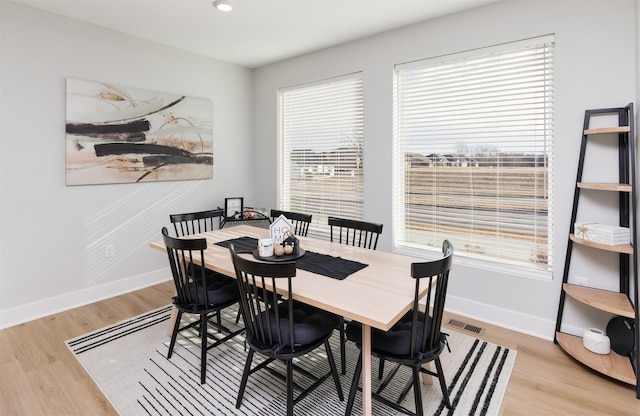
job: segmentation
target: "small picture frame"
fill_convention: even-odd
[[[243,197],[231,197],[229,198],[225,198],[225,208],[224,212],[225,218],[230,218],[235,217],[243,213]]]

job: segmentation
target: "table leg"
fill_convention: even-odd
[[[432,385],[433,383],[433,378],[430,374],[424,373],[422,373],[422,379],[423,384],[428,385]],[[422,367],[428,370],[431,370],[431,362],[427,362],[422,365]]]
[[[372,378],[371,369],[371,329],[369,325],[363,324],[362,327],[362,393],[363,415],[366,416],[371,416],[372,409],[371,382]]]

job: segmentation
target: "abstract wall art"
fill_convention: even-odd
[[[66,90],[66,185],[81,185],[207,179],[213,177],[213,105],[211,100],[150,91],[91,81],[67,79]]]

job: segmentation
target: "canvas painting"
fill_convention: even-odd
[[[186,180],[213,178],[213,105],[212,100],[150,91],[91,81],[67,79],[66,96],[66,185],[81,185]]]

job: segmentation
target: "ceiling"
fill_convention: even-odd
[[[212,6],[212,0],[12,0],[20,3],[90,23],[141,38],[153,41],[249,68],[255,68],[295,56],[336,45],[411,24],[491,3],[498,0],[228,0],[234,7],[233,11],[225,13],[219,11]]]

